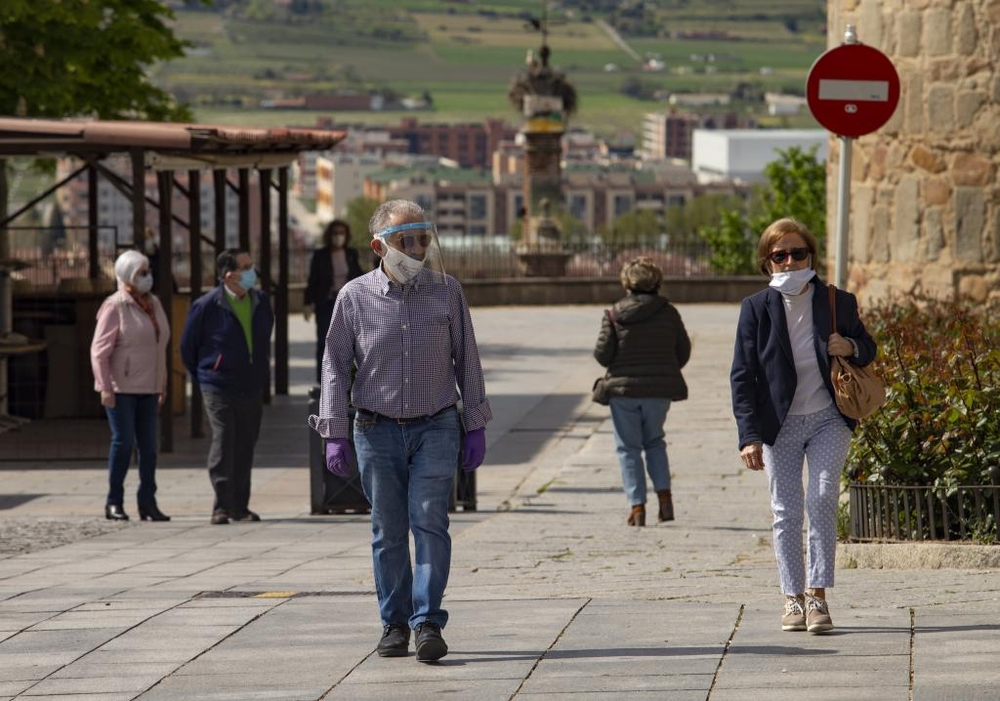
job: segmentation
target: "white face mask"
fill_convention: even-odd
[[[785,294],[796,295],[802,292],[810,281],[815,275],[815,271],[810,268],[801,269],[785,272],[777,272],[772,274],[769,286]]]
[[[383,258],[383,262],[387,270],[397,282],[404,285],[411,281],[420,273],[424,266],[424,260],[416,260],[412,258],[383,242],[384,247],[386,252]]]
[[[331,242],[334,248],[341,248],[345,245],[346,241],[346,236],[342,234],[332,236]]]
[[[153,285],[153,277],[151,273],[139,277],[135,280],[135,284],[133,286],[137,291],[143,294],[148,293],[151,289]]]

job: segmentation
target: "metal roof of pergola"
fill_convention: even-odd
[[[239,247],[250,250],[249,175],[251,168],[259,172],[261,277],[264,288],[271,292],[275,309],[275,394],[288,394],[288,168],[299,152],[332,149],[346,136],[343,132],[294,128],[261,128],[196,124],[126,121],[25,119],[0,117],[0,157],[76,157],[84,165],[12,213],[0,212],[0,267],[10,262],[6,227],[16,218],[84,172],[88,177],[89,278],[99,278],[97,178],[104,177],[133,203],[133,235],[146,229],[146,203],[158,209],[160,228],[160,268],[155,274],[162,280],[171,280],[172,237],[164,234],[177,225],[188,231],[191,243],[191,299],[202,293],[201,243],[210,243],[218,254],[225,248],[226,231],[225,202],[227,189],[235,192],[239,200]],[[215,200],[215,223],[213,237],[204,236],[201,229],[201,175],[204,170],[212,171]],[[278,191],[278,280],[271,280],[271,189]],[[0,278],[0,333],[11,330],[10,277],[3,274]],[[127,156],[131,162],[131,177],[120,176],[105,160],[112,156]],[[173,191],[179,192],[189,203],[187,221],[172,212]],[[201,435],[201,407],[196,384],[191,421],[193,435]],[[157,173],[158,198],[145,195],[145,174],[148,169]],[[172,450],[172,422],[161,421],[163,451]],[[165,309],[172,309],[172,285],[164,284],[160,296]],[[0,175],[0,202],[7,202],[6,179]],[[6,361],[0,361],[0,383],[6,384]],[[186,185],[175,178],[178,170],[187,173]],[[227,170],[236,170],[237,183],[228,180]],[[171,370],[173,347],[167,354],[168,374]],[[171,334],[171,347],[179,337],[179,333]]]

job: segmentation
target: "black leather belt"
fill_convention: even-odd
[[[433,414],[417,416],[418,417],[405,417],[399,418],[387,416],[379,413],[361,409],[356,410],[358,415],[367,415],[379,420],[383,420],[393,422],[402,425],[412,424],[428,420],[438,416],[450,410],[454,409],[454,405],[450,405]]]

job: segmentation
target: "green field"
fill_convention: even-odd
[[[198,121],[261,125],[312,125],[317,117],[332,117],[338,122],[397,123],[403,112],[336,114],[262,110],[261,99],[294,97],[313,92],[388,90],[398,95],[418,97],[426,93],[433,98],[433,110],[415,113],[421,120],[442,122],[478,120],[488,116],[519,120],[505,97],[512,78],[523,69],[527,50],[538,48],[541,36],[513,13],[537,11],[541,3],[524,1],[451,3],[442,1],[340,0],[324,15],[307,21],[289,16],[252,19],[273,10],[273,3],[253,0],[241,17],[231,12],[179,11],[174,31],[195,46],[185,58],[155,68],[153,80],[193,106]],[[641,57],[654,54],[666,64],[662,71],[647,71],[593,20],[603,16],[551,9],[550,44],[553,64],[573,82],[579,96],[579,109],[572,122],[606,136],[623,130],[640,131],[643,113],[669,108],[665,103],[629,97],[621,91],[627,81],[643,85],[643,94],[698,91],[729,92],[740,83],[754,84],[765,90],[803,92],[808,67],[825,49],[825,2],[814,0],[663,0],[655,5],[655,21],[670,29],[657,36],[621,34],[630,49]],[[816,126],[807,114],[785,122],[792,126]],[[679,32],[710,32],[713,38],[680,38]],[[734,105],[734,110],[762,112],[763,105]],[[617,71],[605,71],[606,64],[615,64]]]

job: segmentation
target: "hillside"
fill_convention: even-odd
[[[541,35],[528,23],[543,3],[518,0],[473,1],[315,0],[250,0],[242,2],[217,2],[214,10],[178,10],[175,31],[194,45],[186,57],[155,69],[154,80],[194,107],[199,120],[259,124],[313,124],[317,117],[333,117],[339,122],[396,123],[404,112],[398,102],[402,97],[428,101],[429,109],[414,113],[423,121],[479,120],[486,116],[518,119],[505,97],[510,80],[524,65],[526,52],[541,45]],[[581,103],[574,122],[607,136],[622,130],[637,131],[643,112],[669,108],[663,101],[670,93],[700,91],[735,93],[749,99],[736,102],[731,109],[761,114],[763,91],[802,93],[809,65],[825,50],[825,2],[816,0],[663,0],[658,2],[568,1],[548,5],[548,37],[553,63],[575,84]],[[262,109],[265,102],[302,100],[303,96],[372,92],[384,96],[386,109],[379,112]],[[809,115],[785,120],[791,126],[813,126]]]

